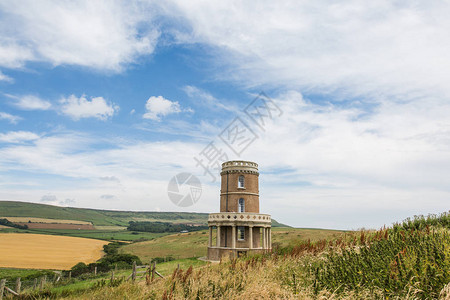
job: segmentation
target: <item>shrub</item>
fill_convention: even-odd
[[[71,268],[72,276],[76,277],[82,274],[90,272],[89,271],[89,267],[83,262],[79,262]]]

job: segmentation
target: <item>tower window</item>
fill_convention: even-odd
[[[241,226],[238,226],[238,240],[244,240],[245,238],[245,227]]]
[[[244,188],[244,176],[242,175],[240,175],[238,179],[238,188]]]
[[[242,198],[240,198],[238,202],[238,212],[241,213],[245,212],[245,200]]]

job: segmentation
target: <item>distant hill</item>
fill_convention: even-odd
[[[0,217],[29,217],[55,219],[64,219],[90,222],[96,226],[128,226],[129,221],[157,221],[175,223],[207,224],[208,213],[171,212],[155,212],[133,211],[120,211],[92,209],[68,207],[61,207],[52,205],[33,203],[14,201],[0,201]],[[291,227],[280,223],[272,219],[272,227]]]

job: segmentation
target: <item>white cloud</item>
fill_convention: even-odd
[[[31,132],[25,131],[11,131],[13,132],[4,133],[0,133],[0,142],[13,143],[19,143],[36,140],[40,138],[37,134]]]
[[[178,102],[169,100],[161,96],[151,96],[146,103],[146,112],[143,116],[144,119],[149,119],[159,121],[163,117],[172,114],[181,112],[180,106]]]
[[[149,4],[138,2],[126,3],[118,1],[99,2],[95,1],[62,2],[48,1],[16,1],[16,2],[0,2],[0,12],[2,16],[0,23],[0,66],[11,68],[19,68],[29,61],[44,61],[55,65],[72,64],[102,70],[121,71],[126,64],[135,62],[139,56],[152,53],[156,44],[159,33],[152,23],[155,10],[150,8]]]
[[[72,119],[77,120],[84,118],[96,118],[102,120],[106,120],[111,117],[119,110],[118,106],[108,102],[102,97],[94,97],[89,100],[83,95],[79,98],[74,95],[72,95],[67,98],[60,99],[61,107],[61,112],[66,115],[71,117]]]
[[[9,95],[5,95],[8,97],[14,99],[13,105],[20,109],[25,110],[47,110],[51,108],[51,103],[36,96],[30,95],[19,96]]]
[[[13,78],[10,77],[6,75],[0,71],[0,81],[11,82],[15,81],[13,79]]]
[[[364,95],[377,96],[381,94],[412,97],[427,94],[441,94],[450,95],[450,53],[450,21],[448,17],[450,4],[446,2],[421,3],[381,1],[368,3],[354,0],[342,2],[328,1],[289,1],[282,4],[266,1],[255,3],[237,2],[232,5],[226,2],[190,1],[174,1],[164,11],[169,15],[185,21],[178,29],[177,40],[182,43],[205,43],[214,47],[218,68],[221,72],[213,76],[235,80],[241,85],[250,86],[290,87],[325,94],[333,91],[352,96]],[[223,74],[224,65],[229,67],[227,74]]]
[[[19,121],[23,119],[22,118],[18,116],[12,115],[8,113],[2,112],[0,112],[0,120],[6,120],[13,124],[15,124]]]

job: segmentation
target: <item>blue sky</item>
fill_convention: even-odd
[[[44,1],[0,1],[0,199],[108,209],[213,212],[218,210],[219,186],[194,161],[211,143],[229,158],[256,161],[260,166],[261,211],[293,226],[350,229],[379,227],[416,214],[439,213],[449,209],[450,147],[450,87],[450,37],[449,4],[418,2],[412,4],[384,1],[369,4],[357,1],[335,2],[286,2],[282,5],[267,1],[250,2],[178,1],[152,2],[88,1],[66,2]],[[166,195],[169,179],[181,172],[189,172],[199,177],[204,191],[198,202],[186,209],[174,205]],[[223,142],[224,132],[237,116],[255,137],[246,148],[236,154]],[[244,110],[263,91],[276,110],[260,128]]]

